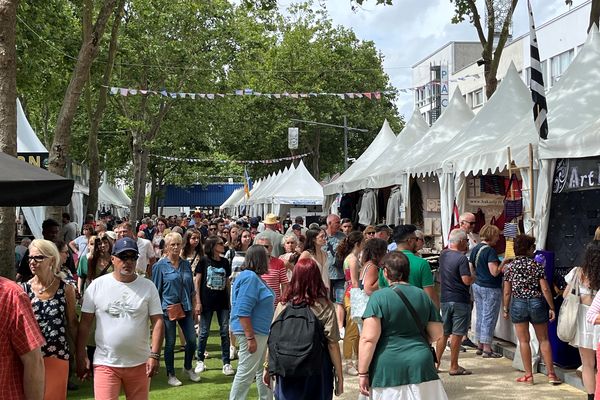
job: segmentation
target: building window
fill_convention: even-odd
[[[574,49],[571,49],[556,56],[551,58],[551,77],[550,86],[553,86],[560,78],[560,77],[566,70],[570,64],[574,56]]]
[[[472,106],[473,108],[479,106],[483,104],[483,89],[481,89],[474,91],[472,94]]]

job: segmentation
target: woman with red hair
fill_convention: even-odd
[[[340,337],[334,305],[329,299],[327,290],[316,262],[311,257],[297,261],[292,278],[280,302],[276,308],[273,321],[276,321],[279,315],[289,306],[300,306],[304,304],[308,306],[317,319],[325,337],[327,350],[322,352],[323,356],[321,371],[315,373],[310,376],[282,376],[276,375],[275,398],[280,399],[332,399],[334,388],[334,377],[337,382],[336,394],[340,395],[343,391],[343,375],[341,355],[338,343]],[[269,366],[266,362],[263,377],[264,383],[270,385]],[[270,359],[267,353],[266,360]]]

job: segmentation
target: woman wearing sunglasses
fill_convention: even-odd
[[[74,287],[65,283],[57,276],[60,270],[61,259],[59,251],[53,242],[41,239],[35,239],[29,247],[29,267],[34,277],[21,285],[30,298],[35,316],[46,342],[42,349],[45,367],[45,379],[44,400],[66,399],[69,365],[70,351],[67,338],[67,332],[73,339],[77,337],[78,322],[75,307],[76,299]]]

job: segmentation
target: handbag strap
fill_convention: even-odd
[[[414,308],[404,293],[400,290],[398,286],[393,287],[393,289],[398,295],[402,300],[413,318],[421,335],[427,344],[430,345],[429,336],[426,332],[421,320],[416,312]]]
[[[475,262],[475,268],[477,268],[479,257],[482,250],[488,247],[490,247],[486,244],[485,244],[481,246],[476,255]]]

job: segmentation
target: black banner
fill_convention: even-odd
[[[590,157],[588,158],[566,159],[558,159],[555,169],[553,181],[553,193],[557,194],[575,191],[591,190],[600,189],[600,157]]]
[[[49,157],[49,153],[18,153],[17,158],[30,164],[47,170],[48,168]]]

